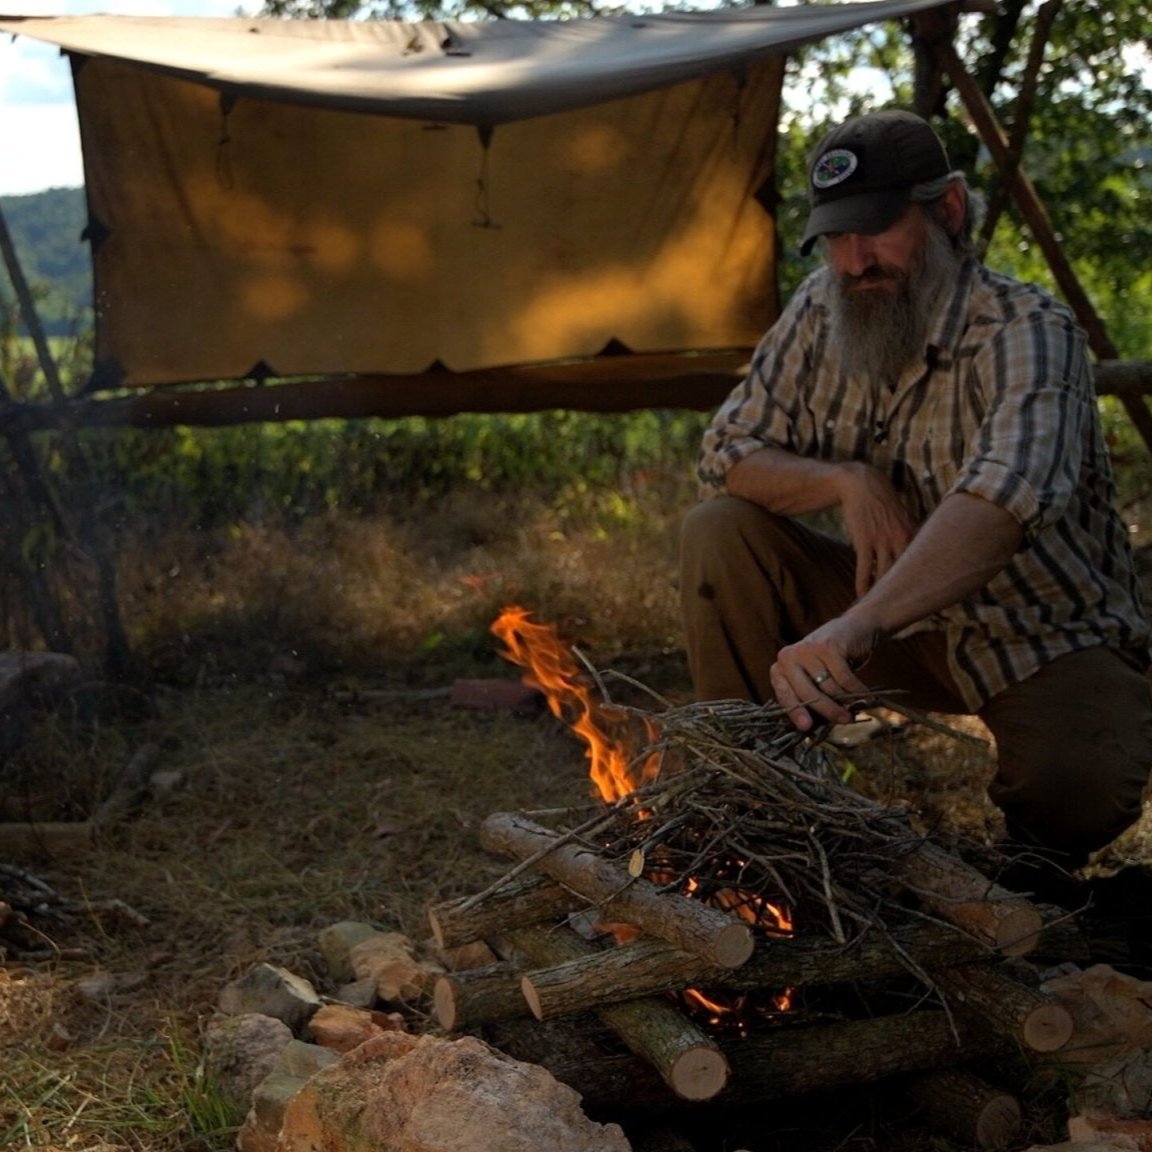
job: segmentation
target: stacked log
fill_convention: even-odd
[[[435,985],[434,1012],[443,1030],[490,1029],[511,1054],[534,1027],[552,1029],[539,1061],[604,1111],[677,1106],[711,1100],[743,1104],[788,1097],[901,1074],[915,1077],[915,1099],[926,1112],[939,1115],[982,1147],[1000,1147],[1019,1110],[1010,1095],[981,1082],[960,1066],[1009,1048],[1047,1054],[1060,1048],[1073,1033],[1070,1015],[1016,972],[1017,958],[1041,946],[1050,932],[1043,909],[999,887],[944,849],[925,843],[901,858],[881,882],[901,887],[916,913],[892,930],[863,931],[849,941],[766,937],[732,914],[666,890],[600,854],[588,843],[542,827],[519,814],[497,813],[483,823],[480,840],[488,849],[532,866],[478,897],[436,905],[428,914],[435,938],[445,948],[483,939],[501,960],[481,968],[447,973]],[[923,1006],[869,1017],[805,1020],[801,1012],[780,1011],[735,1033],[688,1014],[681,994],[687,989],[720,990],[724,997],[761,996],[846,985],[879,987],[919,980]],[[623,944],[608,932],[588,933],[589,916],[600,924],[629,926],[638,937]],[[616,1049],[584,1044],[591,1022],[620,1041]]]

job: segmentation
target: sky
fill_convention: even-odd
[[[53,46],[22,37],[0,36],[0,195],[23,195],[54,187],[79,187],[84,181],[71,78],[66,58]],[[11,0],[2,7],[5,15],[37,16],[105,13],[131,15],[231,16],[259,10],[260,4],[243,4],[236,0],[102,0]]]

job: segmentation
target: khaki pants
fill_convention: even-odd
[[[1063,854],[1069,867],[1083,863],[1088,853],[1111,841],[1140,815],[1142,795],[1152,763],[1152,693],[1137,656],[1097,646],[1056,659],[1029,678],[999,693],[978,713],[995,738],[998,764],[987,793],[1004,814],[1010,836],[1021,843]],[[854,599],[854,557],[847,544],[737,498],[717,498],[700,503],[686,516],[681,545],[681,598],[687,650],[697,698],[772,700],[769,672],[780,648],[803,638],[820,624],[844,611]],[[858,676],[876,690],[900,691],[900,700],[918,711],[967,713],[950,676],[942,633],[926,632],[881,642]]]

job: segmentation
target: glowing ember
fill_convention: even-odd
[[[534,622],[526,609],[514,606],[504,610],[490,629],[505,645],[504,657],[526,669],[525,682],[542,691],[553,714],[565,722],[586,745],[586,754],[590,762],[590,776],[602,799],[611,804],[629,795],[642,783],[654,778],[659,768],[659,757],[650,755],[639,767],[632,763],[626,749],[608,735],[601,707],[588,688],[570,648],[559,639],[555,627]]]

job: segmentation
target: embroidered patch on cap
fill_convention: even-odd
[[[821,156],[814,166],[812,174],[812,184],[819,189],[825,189],[840,184],[852,174],[858,166],[858,159],[856,154],[846,149],[833,149]]]

